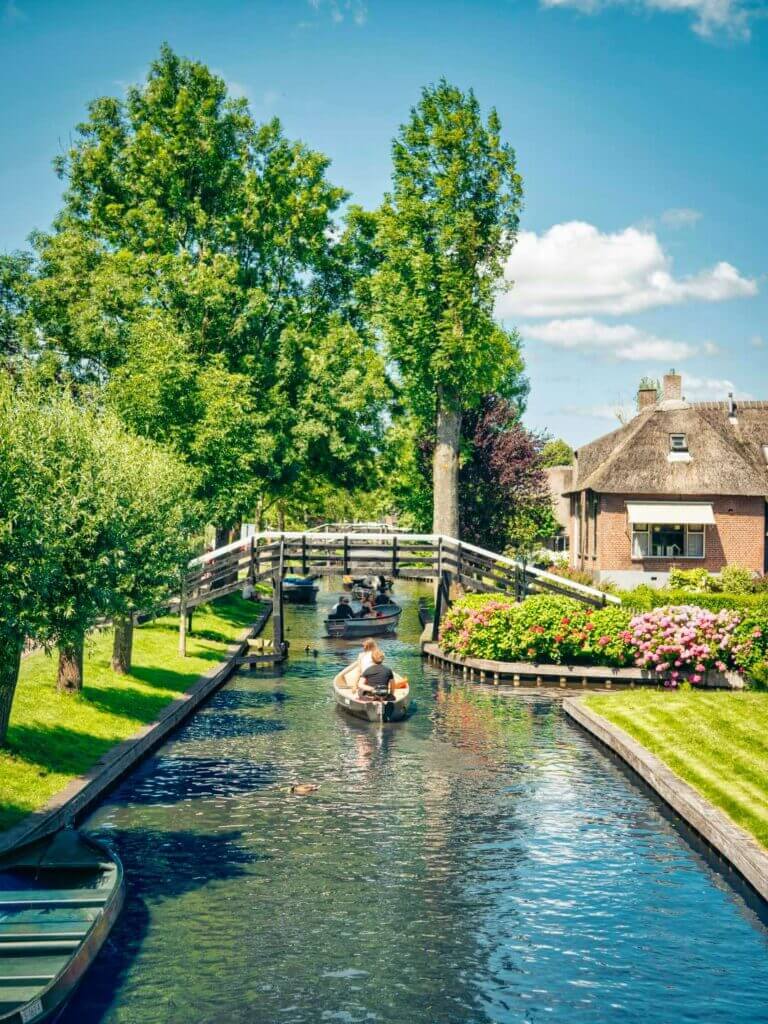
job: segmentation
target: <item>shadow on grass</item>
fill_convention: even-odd
[[[38,726],[14,725],[9,729],[7,745],[9,750],[29,764],[37,765],[45,771],[77,775],[86,771],[118,741],[113,738],[95,737],[91,734],[62,726]]]
[[[121,856],[126,875],[127,897],[124,911],[89,974],[60,1020],[60,1024],[98,1024],[113,1007],[135,959],[140,952],[151,923],[149,904],[172,899],[207,887],[209,883],[236,880],[247,873],[247,865],[270,857],[248,851],[241,843],[242,833],[207,835],[187,832],[138,829],[105,830],[96,834]],[[197,920],[205,921],[207,901],[202,893],[194,912]],[[159,1004],[157,1020],[164,1019],[165,1007]]]

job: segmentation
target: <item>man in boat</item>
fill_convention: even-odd
[[[384,653],[377,647],[371,651],[372,664],[361,673],[357,691],[362,695],[377,699],[391,699],[391,684],[395,677],[393,670],[384,664]]]
[[[348,619],[354,617],[354,611],[350,605],[348,597],[342,595],[337,603],[331,610],[329,618],[333,620],[339,620]]]
[[[374,609],[370,597],[367,597],[362,600],[360,609],[357,614],[356,618],[364,618],[372,616],[374,613]]]

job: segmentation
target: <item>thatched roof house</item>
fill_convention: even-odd
[[[671,566],[701,566],[717,572],[726,564],[739,564],[760,572],[768,571],[766,556],[766,498],[768,494],[768,401],[688,403],[682,397],[681,376],[671,373],[664,377],[664,389],[660,399],[654,388],[642,388],[638,397],[639,412],[630,422],[577,451],[570,489],[572,563],[602,578],[610,577],[626,585],[644,581],[664,584]]]

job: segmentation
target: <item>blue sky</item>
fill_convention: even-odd
[[[92,99],[141,79],[163,40],[185,55],[205,61],[251,102],[256,117],[280,116],[287,133],[330,155],[332,177],[364,205],[375,206],[389,182],[391,139],[424,85],[444,75],[462,87],[473,86],[483,106],[496,105],[517,155],[526,193],[520,240],[507,271],[518,285],[499,300],[499,315],[522,332],[531,384],[527,423],[580,444],[615,426],[614,409],[630,400],[641,375],[659,376],[673,365],[683,373],[688,398],[722,398],[732,387],[737,394],[768,399],[768,125],[768,24],[760,0],[512,0],[457,2],[378,0],[137,0],[129,5],[79,1],[0,0],[0,250],[19,248],[31,230],[48,226],[58,206],[60,187],[50,167]]]

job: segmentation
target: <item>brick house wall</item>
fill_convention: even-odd
[[[736,497],[701,495],[685,495],[685,502],[707,501],[712,503],[715,523],[705,528],[705,557],[701,559],[631,558],[631,531],[627,522],[626,501],[677,501],[680,495],[605,494],[598,496],[583,492],[573,496],[571,523],[572,565],[601,578],[615,573],[650,574],[663,574],[662,584],[671,568],[703,568],[717,573],[727,564],[737,564],[762,574],[764,566],[766,521],[765,499],[761,497]]]

